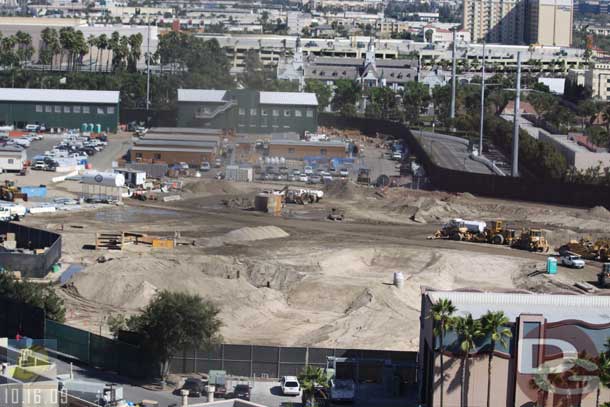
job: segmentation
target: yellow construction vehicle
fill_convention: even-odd
[[[5,180],[4,185],[0,185],[0,199],[7,201],[13,201],[16,199],[22,199],[27,202],[27,194],[22,193],[20,188],[16,186],[13,181]]]
[[[531,229],[527,230],[523,230],[518,239],[516,239],[511,247],[512,247],[524,250],[543,252],[547,252],[549,249],[549,245],[544,236],[542,230],[538,229]]]
[[[488,243],[499,245],[507,245],[512,246],[517,237],[516,236],[516,230],[512,229],[506,228],[501,220],[495,220],[490,222],[490,226],[485,230],[486,239]]]
[[[579,240],[572,240],[558,249],[559,253],[562,254],[568,252],[577,254],[587,260],[596,260],[604,262],[608,261],[610,252],[610,240],[606,239],[599,239],[595,241],[589,238],[582,238]]]

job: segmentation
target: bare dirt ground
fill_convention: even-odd
[[[497,246],[425,239],[442,223],[453,217],[489,220],[499,218],[516,227],[531,225],[542,227],[554,246],[559,246],[569,237],[610,234],[610,214],[604,208],[580,209],[479,198],[466,194],[461,195],[396,188],[377,194],[374,189],[349,183],[339,183],[326,187],[326,196],[320,204],[302,206],[288,205],[280,218],[247,210],[256,192],[270,186],[259,184],[233,184],[221,181],[197,180],[187,185],[181,202],[131,202],[122,207],[109,207],[102,210],[27,217],[23,222],[55,230],[63,230],[63,263],[84,264],[86,268],[58,290],[66,301],[68,324],[107,334],[106,318],[113,313],[131,314],[147,304],[157,290],[166,289],[197,293],[217,303],[221,307],[224,326],[222,332],[226,343],[242,343],[406,350],[417,350],[421,286],[428,286],[440,289],[525,290],[540,292],[579,292],[573,287],[574,281],[592,281],[601,265],[593,263],[579,271],[562,268],[556,276],[527,277],[530,272],[544,268],[545,256]],[[120,252],[90,250],[95,232],[102,230],[141,232],[162,236],[172,236],[179,231],[182,240],[191,243],[172,249],[154,249],[139,245],[128,245]],[[325,220],[330,208],[345,210],[346,219],[343,223]],[[401,290],[391,284],[393,272],[403,272],[407,279]],[[107,262],[97,263],[99,256],[104,256]]]

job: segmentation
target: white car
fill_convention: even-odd
[[[398,152],[394,152],[392,155],[392,159],[394,160],[398,160],[398,161],[402,160],[402,153]]]
[[[305,182],[306,184],[309,180],[309,176],[304,174],[303,174],[299,176],[298,179],[301,182]]]
[[[301,393],[300,385],[296,376],[284,376],[280,381],[280,383],[283,395],[292,396],[299,396]]]
[[[305,166],[304,169],[304,174],[307,175],[312,175],[313,173],[313,168],[310,166]]]
[[[345,177],[344,178],[349,176],[349,171],[347,169],[343,168],[344,169],[341,169],[339,173],[341,177]]]
[[[26,148],[30,146],[30,141],[26,138],[15,138],[13,141],[15,144]]]
[[[561,265],[568,267],[582,269],[585,265],[585,261],[580,257],[582,256],[576,255],[567,254],[562,256],[561,255],[560,261]]]
[[[25,126],[25,130],[30,131],[38,131],[40,127],[39,125],[35,124],[28,124]]]

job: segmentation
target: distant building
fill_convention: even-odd
[[[573,7],[573,0],[511,0],[507,1],[495,0],[464,0],[463,23],[464,29],[471,32],[472,41],[511,44],[536,44],[550,46],[570,46],[572,41]]]
[[[119,91],[91,91],[87,90],[12,88],[0,88],[0,125],[14,125],[18,128],[23,128],[28,124],[43,124],[48,128],[80,128],[83,123],[100,124],[102,131],[116,132],[119,120]]]
[[[604,63],[597,63],[585,70],[584,79],[584,85],[591,93],[592,97],[601,100],[606,101],[610,100],[610,64]]]
[[[183,162],[195,167],[199,167],[203,161],[212,162],[218,153],[221,139],[223,134],[222,130],[214,129],[172,128],[153,128],[144,136],[135,142],[129,152],[129,160],[133,163],[143,162],[154,163],[161,162],[170,165]]]
[[[463,353],[460,347],[460,340],[454,330],[449,329],[443,338],[444,350],[444,391],[443,400],[445,406],[459,406],[462,386],[466,386],[466,396],[469,406],[486,406],[488,375],[490,374],[491,395],[490,406],[557,406],[564,405],[595,406],[598,385],[596,367],[591,362],[605,350],[605,344],[610,334],[610,326],[608,315],[610,300],[608,296],[489,292],[475,290],[455,291],[442,291],[422,288],[418,366],[419,401],[422,406],[440,407],[441,387],[439,383],[441,375],[439,337],[434,334],[435,320],[430,317],[432,306],[442,300],[449,300],[457,309],[453,316],[465,316],[469,314],[476,320],[489,311],[502,311],[509,320],[507,327],[513,336],[504,344],[497,341],[493,350],[489,335],[474,340],[475,348],[468,358],[467,382],[462,385]],[[610,395],[610,390],[601,387],[601,400],[607,400]],[[488,368],[489,355],[492,350],[493,356],[490,372]],[[577,366],[586,366],[581,371]]]
[[[610,167],[610,154],[607,149],[596,146],[591,143],[586,136],[579,134],[557,135],[548,133],[544,131],[539,131],[539,140],[548,142],[556,148],[565,158],[568,165],[580,170],[584,170],[596,167],[599,165],[603,168]]]
[[[280,140],[276,139],[268,142],[269,152],[269,156],[274,157],[283,157],[287,159],[296,159],[301,160],[307,157],[320,157],[325,159],[340,158],[344,158],[348,156],[348,147],[347,143],[340,141],[331,141],[317,142],[301,140]]]
[[[257,133],[294,132],[301,134],[307,131],[313,132],[317,131],[318,105],[316,95],[312,93],[282,92],[261,92],[243,89],[239,90],[226,90],[178,89],[178,127],[203,127],[221,129],[233,129],[238,132]]]

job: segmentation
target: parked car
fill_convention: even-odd
[[[304,174],[303,174],[299,176],[298,179],[301,182],[307,182],[305,183],[309,182],[309,176]]]
[[[311,184],[315,184],[323,182],[322,181],[322,177],[318,175],[312,175],[309,179],[309,183]]]
[[[182,390],[188,390],[190,397],[198,397],[202,396],[204,389],[204,384],[201,379],[193,378],[187,378],[182,386]]]
[[[211,170],[211,167],[210,163],[206,161],[207,162],[202,162],[201,167],[200,165],[200,170],[203,171],[207,171]]]
[[[402,153],[400,152],[394,152],[392,155],[392,159],[395,160],[399,161],[402,160]]]
[[[331,182],[333,181],[333,177],[329,174],[325,175],[322,176],[322,181],[325,182]]]
[[[280,383],[283,395],[292,396],[299,396],[301,393],[300,385],[296,376],[284,376],[280,381]]]
[[[234,387],[233,393],[233,397],[239,399],[245,400],[246,401],[250,401],[251,393],[251,389],[249,385],[245,384],[239,384]]]
[[[346,168],[342,168],[339,172],[340,176],[343,177],[347,177],[349,176],[349,172]]]
[[[36,160],[32,165],[31,169],[32,168],[34,170],[45,170],[47,166],[46,162],[43,160]]]
[[[33,131],[34,132],[39,130],[40,126],[41,125],[35,124],[28,124],[25,126],[25,130],[29,131]]]
[[[332,379],[330,382],[330,398],[332,402],[353,402],[355,398],[355,382],[350,379]]]
[[[305,166],[304,169],[304,174],[308,175],[312,175],[313,173],[313,168],[310,166]]]
[[[561,265],[568,267],[582,269],[585,265],[585,261],[578,255],[568,254],[564,254],[566,255],[561,256],[560,261]]]
[[[220,158],[216,158],[215,163],[215,167],[218,168],[222,166],[222,160]]]
[[[189,165],[185,162],[179,162],[178,165],[180,168],[181,169],[185,170],[189,169]]]
[[[300,176],[301,175],[301,171],[298,169],[293,169],[292,172],[292,174],[296,176]]]

